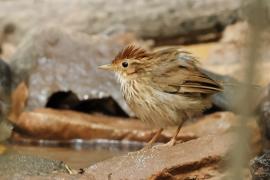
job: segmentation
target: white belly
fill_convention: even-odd
[[[192,116],[192,113],[198,112],[205,108],[206,105],[199,100],[191,99],[185,96],[177,95],[159,91],[149,86],[141,86],[135,82],[132,82],[136,84],[129,84],[128,86],[122,85],[121,88],[124,97],[131,109],[136,115],[140,119],[147,124],[152,126],[159,127],[164,127],[178,125],[184,120],[188,119],[187,114]]]

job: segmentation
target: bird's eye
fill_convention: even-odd
[[[128,67],[128,62],[123,62],[122,65],[124,68]]]

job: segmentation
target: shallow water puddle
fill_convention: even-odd
[[[32,155],[43,157],[49,159],[55,160],[62,161],[67,164],[72,168],[77,169],[81,168],[85,168],[98,162],[116,156],[127,153],[129,151],[128,150],[106,149],[102,148],[98,149],[99,148],[78,149],[66,147],[54,147],[38,146],[20,145],[16,145],[10,144],[12,145],[7,145],[7,153],[15,154]]]

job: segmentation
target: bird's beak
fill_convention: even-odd
[[[113,70],[113,66],[110,64],[105,64],[107,65],[102,65],[98,67],[99,69],[108,70]]]

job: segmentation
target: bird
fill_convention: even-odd
[[[120,84],[121,92],[127,104],[139,119],[152,128],[159,128],[156,133],[148,143],[152,147],[164,129],[170,126],[176,126],[178,127],[175,133],[167,144],[171,146],[176,145],[176,139],[182,126],[186,120],[191,119],[200,114],[206,109],[211,107],[211,96],[223,90],[222,85],[208,76],[202,69],[197,58],[191,53],[182,49],[174,47],[170,47],[151,51],[145,49],[134,45],[128,45],[119,52],[112,61],[112,63],[99,66],[100,69],[114,72]]]

